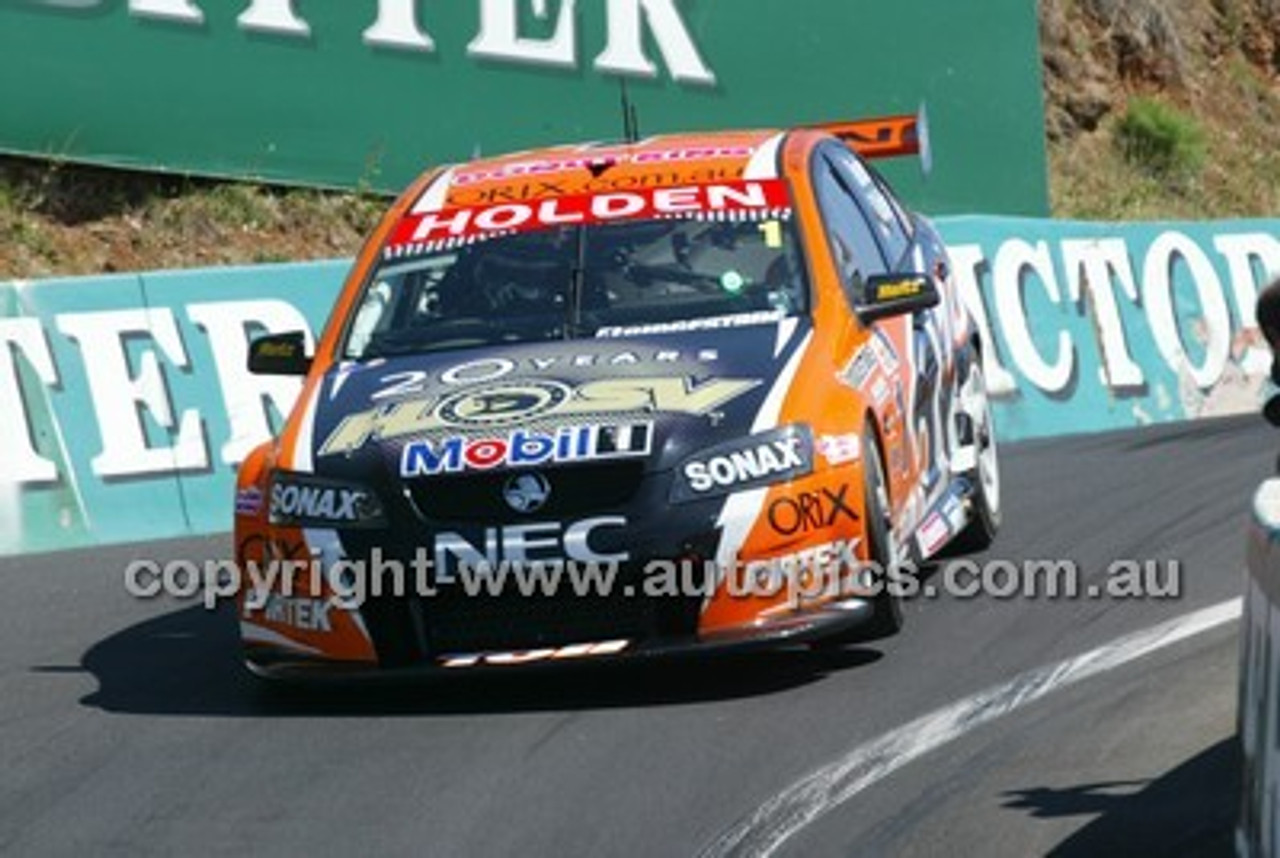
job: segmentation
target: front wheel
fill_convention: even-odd
[[[878,570],[880,591],[873,599],[874,612],[868,623],[859,630],[859,638],[872,639],[891,636],[902,629],[904,618],[901,600],[890,585],[889,573],[895,560],[891,531],[890,505],[886,479],[877,438],[869,428],[864,434],[864,507],[866,514],[864,536],[868,543],[868,557]]]
[[[811,645],[816,649],[837,648],[847,644],[893,636],[902,628],[904,621],[901,600],[890,587],[888,573],[895,558],[891,534],[888,489],[875,432],[869,428],[862,436],[865,516],[863,536],[868,546],[868,561],[878,569],[880,590],[872,599],[873,613],[869,620],[849,630],[816,640]]]

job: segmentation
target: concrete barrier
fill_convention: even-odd
[[[1238,715],[1238,730],[1244,760],[1242,802],[1237,838],[1237,852],[1243,856],[1275,856],[1280,840],[1280,479],[1270,479],[1260,487],[1254,501],[1248,548],[1248,573],[1241,630],[1241,666]]]
[[[256,333],[304,328],[315,335],[326,318],[349,263],[331,262],[141,274],[0,284],[0,554],[229,530],[234,468],[249,449],[278,429],[298,390],[297,380],[253,378],[243,370],[246,345]],[[1280,219],[1215,223],[1094,224],[963,216],[937,221],[953,253],[956,283],[986,336],[986,376],[993,390],[999,435],[1006,440],[1110,429],[1258,410],[1270,360],[1252,313],[1259,289],[1280,267]]]

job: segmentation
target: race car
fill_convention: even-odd
[[[896,633],[914,567],[946,550],[973,551],[989,546],[1002,519],[997,447],[980,358],[986,345],[957,293],[945,248],[931,223],[906,208],[868,161],[881,157],[930,154],[922,119],[910,116],[783,130],[670,135],[619,143],[559,147],[431,169],[399,198],[361,251],[317,344],[303,331],[264,335],[249,346],[253,372],[304,376],[302,393],[281,435],[248,455],[237,476],[235,554],[244,576],[237,603],[246,664],[269,678],[430,673],[649,656],[688,650],[846,641]]]

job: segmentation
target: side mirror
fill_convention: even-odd
[[[940,296],[936,282],[931,276],[920,274],[873,275],[865,282],[865,298],[857,313],[864,322],[870,323],[886,318],[903,315],[932,308],[940,303]]]
[[[306,335],[300,331],[280,334],[273,334],[260,337],[251,342],[248,355],[248,368],[251,374],[266,375],[304,376],[309,372],[312,360],[306,353]]]

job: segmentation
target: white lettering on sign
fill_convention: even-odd
[[[192,322],[208,335],[230,430],[230,437],[221,450],[220,460],[227,465],[240,463],[253,448],[274,434],[268,413],[271,408],[283,419],[287,416],[301,390],[302,381],[294,377],[255,375],[247,370],[247,357],[250,332],[283,333],[294,331],[308,332],[308,354],[312,350],[307,321],[298,310],[286,302],[277,300],[196,304],[188,306],[188,315]]]
[[[712,85],[716,82],[715,75],[702,59],[673,0],[609,0],[608,42],[605,51],[595,61],[595,69],[619,75],[634,75],[652,78],[659,76],[657,67],[647,56],[644,49],[645,24],[676,81]]]
[[[1006,397],[1017,392],[1017,380],[1001,362],[999,347],[982,294],[980,269],[985,269],[986,263],[982,249],[976,245],[960,245],[948,248],[955,275],[956,285],[961,301],[969,311],[973,319],[984,347],[982,356],[983,370],[989,392],[992,397]]]
[[[309,25],[297,15],[293,8],[293,0],[252,0],[251,6],[238,17],[237,22],[241,28],[246,30],[294,36],[305,38],[310,36],[311,32]]]
[[[24,357],[41,384],[46,388],[58,385],[59,379],[51,351],[39,320],[26,318],[0,318],[0,414],[4,415],[0,423],[0,481],[13,484],[48,483],[57,481],[59,475],[56,464],[38,453],[32,438],[30,414],[23,396],[14,351]]]
[[[1044,392],[1059,393],[1068,386],[1074,371],[1074,348],[1070,335],[1064,331],[1059,332],[1055,359],[1046,358],[1035,343],[1023,296],[1024,289],[1033,279],[1038,281],[1053,304],[1060,305],[1062,297],[1048,243],[1043,241],[1033,245],[1021,239],[1014,239],[1004,243],[997,254],[994,269],[994,278],[1002,287],[997,290],[996,300],[1005,337],[1024,375]]]
[[[577,66],[576,45],[576,0],[560,0],[559,14],[552,37],[544,40],[519,36],[519,10],[516,0],[480,0],[480,32],[467,48],[467,55],[491,59],[515,61],[547,66],[573,68]],[[533,14],[542,20],[549,17],[548,0],[533,0]]]
[[[1119,238],[1091,241],[1063,241],[1062,252],[1067,275],[1067,289],[1071,300],[1076,303],[1086,302],[1087,308],[1094,316],[1102,352],[1101,383],[1111,389],[1139,388],[1143,382],[1142,369],[1131,357],[1120,311],[1112,285],[1117,278],[1124,294],[1132,304],[1138,300],[1138,292],[1125,242]]]
[[[1246,329],[1258,327],[1255,312],[1260,283],[1280,274],[1280,239],[1269,233],[1249,233],[1217,236],[1213,239],[1214,248],[1226,259],[1240,325]],[[1267,373],[1271,362],[1269,350],[1260,343],[1249,347],[1242,363],[1245,370],[1250,375]]]
[[[675,0],[604,0],[605,46],[594,61],[594,68],[605,74],[651,78],[659,76],[659,67],[647,50],[654,47],[676,82],[714,86],[717,78],[701,54]],[[477,34],[467,47],[468,55],[480,59],[517,64],[577,69],[580,65],[577,0],[559,0],[550,37],[538,38],[520,34],[521,5],[527,2],[535,19],[552,20],[551,0],[476,0],[478,11]],[[437,46],[429,31],[419,22],[419,0],[377,0],[376,19],[361,35],[368,46],[434,53]],[[293,0],[251,0],[236,21],[242,30],[306,39],[313,37],[309,22],[298,13]],[[201,27],[206,18],[197,0],[129,0],[130,15]],[[34,0],[48,7],[81,10],[101,7],[104,0]]]
[[[431,52],[435,50],[435,43],[431,36],[419,26],[416,13],[417,0],[378,0],[378,15],[375,23],[364,32],[363,39],[366,44],[380,46]]]
[[[1158,350],[1168,365],[1176,372],[1188,371],[1199,387],[1208,389],[1221,377],[1230,354],[1231,326],[1222,284],[1206,254],[1191,238],[1179,232],[1167,232],[1159,236],[1148,252],[1144,265],[1143,284],[1143,299]],[[1205,355],[1202,365],[1194,365],[1186,351],[1173,298],[1173,279],[1178,262],[1188,265],[1198,295],[1205,325]]]
[[[79,343],[102,443],[102,452],[91,460],[94,474],[104,478],[198,470],[208,467],[208,456],[200,414],[194,408],[183,412],[180,421],[175,422],[170,392],[156,351],[147,348],[139,357],[137,373],[133,369],[126,340],[144,337],[152,339],[169,362],[179,369],[187,369],[189,360],[172,312],[168,309],[138,310],[65,314],[57,317],[57,327],[64,335]],[[161,430],[177,435],[171,446],[152,446],[147,436],[144,414],[151,417]]]

